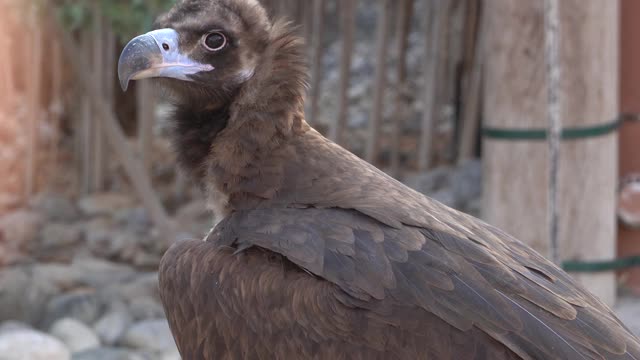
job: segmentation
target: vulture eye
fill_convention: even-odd
[[[204,44],[208,51],[219,51],[226,47],[227,43],[227,37],[222,33],[217,31],[208,34],[204,39]]]

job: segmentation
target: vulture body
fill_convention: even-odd
[[[206,190],[217,219],[222,219],[204,241],[184,241],[173,246],[164,257],[160,269],[160,292],[180,354],[185,360],[257,359],[640,359],[640,343],[605,305],[550,262],[513,237],[474,218],[451,209],[412,190],[320,135],[304,121],[303,102],[307,73],[301,41],[286,23],[271,22],[257,0],[183,0],[157,22],[160,29],[135,39],[125,48],[118,69],[124,88],[132,80],[155,76],[173,99],[176,107],[174,141],[181,163]]]

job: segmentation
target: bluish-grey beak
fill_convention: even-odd
[[[118,67],[118,73],[122,89],[126,91],[131,80],[138,80],[147,78],[160,77],[172,78],[187,81],[193,81],[190,75],[215,70],[212,65],[199,63],[180,53],[179,46],[179,35],[174,29],[159,29],[137,37],[130,41],[125,47],[120,57]]]

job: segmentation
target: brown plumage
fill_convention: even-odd
[[[151,34],[158,48],[144,50],[148,60],[141,64],[139,48],[148,37],[134,41],[121,60],[120,74],[124,86],[130,79],[159,76],[176,103],[174,139],[182,163],[208,193],[215,214],[222,219],[205,241],[184,241],[173,246],[164,257],[160,271],[161,296],[177,343],[183,359],[640,359],[640,343],[605,305],[573,281],[569,276],[516,239],[476,219],[449,208],[414,191],[321,136],[304,121],[303,102],[307,72],[300,40],[286,23],[271,23],[257,0],[184,0],[159,21],[159,27],[175,29]],[[171,52],[172,41],[178,41],[180,57]],[[165,69],[177,59],[182,62],[180,68]]]

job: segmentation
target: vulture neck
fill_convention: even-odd
[[[209,144],[206,158],[200,167],[196,166],[195,174],[206,188],[210,198],[210,206],[214,211],[218,220],[235,210],[258,207],[274,198],[283,185],[285,164],[291,155],[292,140],[310,130],[304,119],[304,98],[307,80],[307,69],[302,41],[286,23],[274,23],[269,42],[251,79],[244,83],[228,106],[215,112],[202,115],[212,120],[199,132],[202,142],[192,139],[183,143],[183,165],[187,160],[187,166],[195,166],[198,162],[189,162],[189,152],[199,152],[198,146]]]

